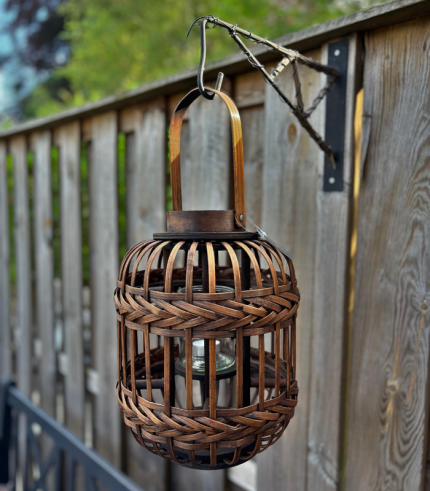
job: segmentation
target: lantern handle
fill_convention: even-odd
[[[206,90],[219,96],[227,106],[230,115],[233,152],[234,197],[236,219],[239,225],[245,226],[246,222],[245,205],[244,178],[244,163],[241,122],[238,110],[231,98],[224,93],[212,88],[206,88]],[[170,154],[172,199],[173,211],[182,211],[181,175],[180,164],[180,133],[184,117],[187,109],[201,94],[198,87],[189,92],[178,104],[173,114],[170,129]]]

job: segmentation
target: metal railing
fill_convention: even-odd
[[[98,453],[85,446],[82,442],[16,389],[11,381],[7,381],[0,387],[0,485],[12,490],[17,489],[17,480],[20,475],[21,487],[24,491],[46,490],[50,489],[71,491],[76,489],[78,473],[84,483],[78,487],[87,491],[96,491],[99,484],[112,491],[143,491],[126,476],[101,457]],[[41,440],[45,440],[45,447],[49,447],[49,451],[41,452]],[[35,426],[39,431],[40,435],[36,435]]]

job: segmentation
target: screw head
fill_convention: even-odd
[[[239,217],[239,220],[242,221],[243,221],[243,217],[242,213]]]
[[[335,179],[334,177],[330,177],[328,180],[330,184],[334,184],[335,183]]]
[[[334,52],[334,56],[336,56],[336,57],[340,55],[340,50],[338,49],[337,48]]]

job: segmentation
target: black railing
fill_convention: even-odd
[[[20,487],[26,491],[44,490],[67,491],[83,490],[88,491],[95,491],[100,488],[115,491],[143,491],[135,483],[92,450],[87,447],[71,433],[33,403],[14,387],[13,383],[9,381],[0,386],[0,485],[9,490],[15,490],[18,480],[22,483]],[[45,443],[44,460],[40,446],[40,439]],[[41,430],[41,434],[36,436],[34,431],[35,423]]]

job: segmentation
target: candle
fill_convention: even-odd
[[[192,342],[192,353],[193,359],[199,357],[204,357],[205,354],[204,349],[204,344],[205,344],[203,339],[197,339]],[[220,351],[221,346],[221,342],[217,339],[215,343],[216,345],[216,353],[218,354]]]

